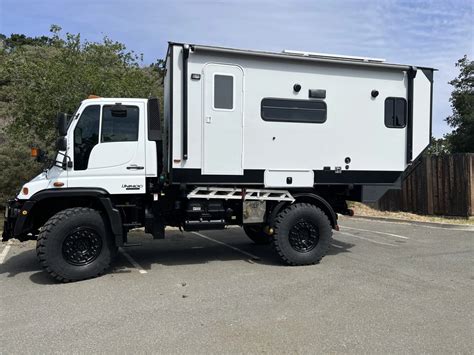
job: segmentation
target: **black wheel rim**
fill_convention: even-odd
[[[301,253],[305,253],[310,251],[315,248],[319,241],[319,232],[317,226],[310,222],[305,220],[301,219],[294,224],[291,228],[289,234],[289,241],[292,248],[296,251]]]
[[[69,234],[66,237],[63,242],[62,249],[62,253],[65,260],[70,264],[78,266],[82,266],[87,265],[94,261],[100,254],[102,247],[102,240],[99,234],[95,230],[88,228],[77,228]]]

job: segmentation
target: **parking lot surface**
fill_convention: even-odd
[[[415,225],[340,218],[341,231],[334,233],[333,247],[319,265],[300,267],[287,267],[282,265],[271,247],[253,245],[240,228],[194,233],[167,230],[167,239],[155,241],[140,232],[133,232],[129,242],[141,244],[125,248],[108,273],[96,279],[67,284],[56,283],[40,268],[35,255],[35,242],[0,244],[0,251],[0,354],[61,352],[82,353],[238,353],[474,353],[474,276],[474,231],[460,229],[447,229]]]

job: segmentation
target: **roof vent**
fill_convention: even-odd
[[[355,56],[350,56],[324,53],[308,52],[292,50],[283,50],[282,53],[286,54],[302,56],[307,57],[312,57],[332,59],[336,59],[352,61],[373,62],[379,62],[377,63],[385,62],[385,59],[379,58],[375,58]]]

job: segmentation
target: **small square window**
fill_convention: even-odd
[[[403,128],[406,126],[407,114],[407,101],[403,98],[392,97],[388,97],[385,101],[385,123],[386,127],[391,128]]]
[[[214,109],[222,109],[233,110],[233,76],[225,75],[217,75],[217,73],[214,77]]]

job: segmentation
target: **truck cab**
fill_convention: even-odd
[[[65,169],[55,164],[36,178],[24,185],[17,198],[21,200],[28,199],[36,193],[42,190],[52,188],[95,188],[100,187],[110,194],[140,194],[145,192],[145,177],[157,176],[157,155],[155,142],[146,139],[147,120],[147,99],[130,99],[94,98],[83,101],[77,111],[71,119],[65,138],[67,145],[66,151],[59,151],[57,161],[67,160]]]

